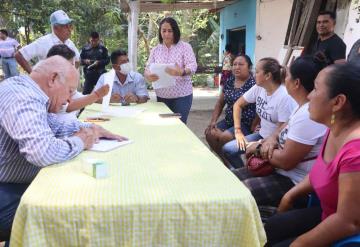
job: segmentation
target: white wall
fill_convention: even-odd
[[[283,45],[285,38],[292,7],[293,0],[257,0],[256,17],[256,34],[257,36],[255,46],[255,62],[264,57],[272,57],[277,58],[280,51],[280,49]],[[261,40],[258,40],[259,36],[261,37]]]
[[[351,6],[349,12],[348,24],[347,24],[344,35],[344,42],[346,43],[347,47],[347,54],[348,54],[352,46],[360,37],[360,22],[358,23],[356,22],[356,18],[360,18],[360,17],[357,13],[357,10],[353,8],[356,6],[352,5]]]

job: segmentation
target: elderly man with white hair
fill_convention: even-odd
[[[9,237],[14,215],[22,195],[41,168],[72,159],[85,149],[89,149],[101,137],[122,141],[126,138],[113,134],[99,126],[86,123],[82,123],[77,120],[66,122],[58,121],[56,114],[69,99],[73,91],[76,90],[79,78],[79,73],[71,63],[59,56],[53,56],[38,63],[29,75],[11,77],[0,84],[0,196],[0,235]]]
[[[33,42],[26,46],[22,48],[15,54],[15,58],[19,65],[26,71],[30,73],[32,69],[29,63],[30,60],[35,58],[39,61],[45,59],[50,48],[58,44],[65,44],[75,52],[75,64],[78,68],[80,64],[80,54],[73,42],[69,39],[71,35],[72,29],[72,24],[73,20],[62,10],[57,10],[51,14],[50,19],[52,33],[46,35],[39,38]]]

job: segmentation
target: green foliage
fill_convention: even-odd
[[[83,0],[79,1],[67,0],[1,0],[0,17],[0,27],[4,27],[11,31],[11,34],[16,34],[22,45],[24,45],[45,34],[51,32],[49,20],[50,14],[54,11],[60,9],[64,10],[74,21],[74,30],[71,39],[80,50],[88,41],[88,36],[91,31],[99,31],[103,42],[110,52],[119,48],[127,49],[127,30],[128,26],[127,19],[127,13],[122,13],[119,4],[119,0]],[[151,48],[158,44],[158,23],[166,16],[173,16],[177,21],[180,27],[181,33],[181,39],[189,42],[192,46],[197,59],[198,65],[204,67],[215,67],[218,63],[219,27],[219,16],[215,13],[211,13],[207,10],[199,10],[191,9],[187,10],[155,13],[140,13],[139,18],[138,65],[138,71],[143,72]],[[195,84],[206,84],[206,76],[196,76],[194,78]],[[165,3],[173,3],[175,0],[160,0]],[[26,31],[18,33],[20,27]]]

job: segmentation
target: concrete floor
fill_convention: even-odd
[[[208,125],[211,119],[213,109],[216,103],[219,92],[217,88],[194,88],[193,95],[193,102],[191,110],[188,119],[187,125],[192,132],[206,145],[208,144],[205,139],[204,130]],[[155,101],[156,99],[155,93],[152,90],[149,94],[151,99]]]

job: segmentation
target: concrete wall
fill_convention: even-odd
[[[360,39],[360,22],[358,22],[358,20],[360,17],[358,14],[356,8],[355,10],[356,5],[353,3],[350,8],[349,10],[349,14],[348,21],[344,34],[344,41],[347,46],[347,54],[348,54],[353,44],[359,39]]]
[[[289,21],[293,0],[285,0],[263,1],[257,0],[256,17],[256,27],[255,52],[255,62],[264,57],[272,57],[277,58],[281,48],[284,42]]]
[[[222,54],[224,50],[225,46],[227,42],[227,30],[236,28],[245,27],[246,29],[246,54],[250,56],[253,60],[255,53],[255,39],[256,17],[256,0],[239,0],[239,1],[221,10],[220,15],[220,42],[219,51],[220,57],[219,61],[222,61]],[[221,38],[223,34],[223,40]]]

